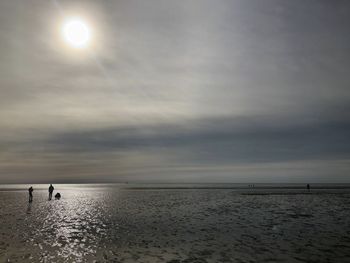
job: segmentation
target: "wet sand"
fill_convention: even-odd
[[[275,190],[193,189],[123,189],[111,187],[79,188],[61,189],[62,199],[58,201],[47,201],[47,190],[34,190],[34,203],[27,205],[27,191],[0,191],[0,262],[169,262],[176,263],[185,262],[350,262],[350,194],[349,190],[339,191],[313,191],[309,193],[304,190]]]

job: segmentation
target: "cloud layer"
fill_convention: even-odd
[[[263,181],[268,182],[335,182],[348,181],[350,148],[346,137],[349,132],[350,120],[347,114],[350,103],[349,76],[350,46],[349,18],[350,4],[346,1],[300,1],[284,2],[271,0],[265,1],[155,1],[78,1],[73,4],[69,1],[14,1],[0,2],[0,182],[96,182],[100,181],[225,182]],[[65,17],[77,14],[86,18],[91,24],[94,40],[90,48],[84,51],[73,51],[61,42],[60,26]]]

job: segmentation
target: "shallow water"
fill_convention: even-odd
[[[33,204],[27,204],[27,191],[14,191],[15,187],[10,191],[0,191],[0,262],[79,262],[166,262],[335,262],[350,262],[350,190],[313,190],[311,194],[299,189],[190,189],[173,189],[148,187],[148,189],[133,186],[107,185],[70,186],[54,185],[62,195],[62,199],[58,201],[47,201],[47,190],[34,190]],[[44,186],[34,186],[34,189],[44,188]]]

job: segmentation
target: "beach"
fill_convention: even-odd
[[[62,199],[48,201],[47,185],[34,186],[34,201],[29,205],[27,189],[29,185],[24,186],[0,187],[0,262],[167,262],[171,263],[208,262],[350,262],[350,189],[311,189],[310,193],[306,189],[289,187],[268,189],[256,187],[254,189],[234,187],[189,186],[159,185],[147,186],[127,184],[123,185],[86,185],[55,185],[55,192],[61,192]]]

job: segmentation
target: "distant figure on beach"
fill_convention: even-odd
[[[33,190],[34,190],[32,186],[28,189],[29,193],[29,202],[30,204],[33,200]]]
[[[57,200],[59,200],[61,197],[60,193],[56,193],[55,198]]]
[[[52,198],[52,196],[54,189],[54,188],[52,184],[50,184],[49,189],[49,200],[53,199]]]
[[[308,183],[307,186],[306,186],[308,191],[310,191],[310,185]]]

